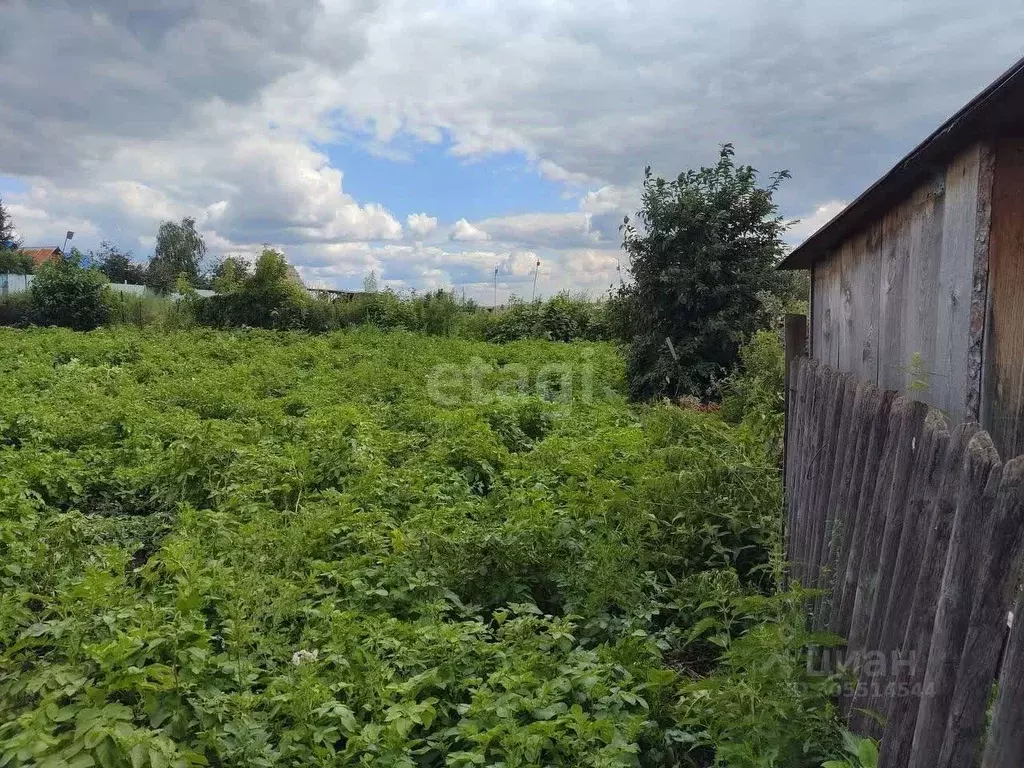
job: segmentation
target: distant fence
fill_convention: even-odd
[[[34,275],[0,274],[0,299],[12,294],[27,292],[34,278]],[[156,292],[144,285],[121,283],[110,283],[107,288],[121,293],[136,296],[144,296],[157,297]],[[197,294],[204,297],[216,295],[212,290],[198,289]],[[173,299],[181,298],[179,293],[168,296]]]
[[[840,706],[855,731],[881,739],[881,768],[957,768],[981,764],[985,768],[1024,767],[1024,603],[1019,594],[1024,536],[1024,456],[1002,463],[989,435],[973,423],[949,429],[941,412],[806,358],[796,358],[789,372],[787,391],[787,553],[791,581],[826,590],[814,603],[810,620],[814,628],[848,637],[848,646],[833,658],[824,650],[819,663],[832,671],[841,665],[857,679],[840,697]],[[1014,603],[1017,619],[1008,630],[1008,611]],[[999,691],[992,704],[993,684]]]
[[[33,275],[11,274],[0,274],[0,298],[4,298],[10,294],[26,292],[33,279]]]

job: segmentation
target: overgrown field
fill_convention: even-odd
[[[90,332],[0,329],[0,765],[448,766],[819,765],[839,744],[829,681],[804,672],[800,596],[775,590],[782,490],[778,469],[760,437],[706,414],[670,406],[631,407],[624,401],[623,360],[609,344],[516,342],[506,346],[365,329],[317,337],[273,332],[192,331],[169,334],[124,329]]]

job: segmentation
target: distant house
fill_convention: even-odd
[[[812,285],[809,351],[813,358],[891,390],[897,390],[946,412],[951,422],[978,421],[991,435],[1002,456],[1024,454],[1024,59],[1020,60],[783,261],[782,268],[811,270]]]
[[[35,247],[24,247],[19,250],[32,258],[34,268],[37,268],[47,261],[56,258],[62,258],[62,253],[60,248],[56,246],[39,246]]]

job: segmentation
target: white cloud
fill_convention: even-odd
[[[640,199],[639,189],[630,187],[620,187],[612,185],[607,185],[586,193],[580,201],[580,209],[590,214],[605,214],[614,212],[631,211],[639,207]]]
[[[456,241],[472,242],[485,241],[489,239],[489,234],[475,226],[463,217],[457,221],[453,227],[449,236],[451,240]]]
[[[538,169],[542,176],[553,181],[576,186],[582,186],[593,183],[595,179],[587,174],[568,171],[549,159],[543,159],[538,164]]]
[[[593,243],[599,240],[599,235],[591,231],[589,213],[532,213],[486,219],[477,223],[476,228],[495,240],[522,244],[530,246],[547,245],[554,247],[565,247]]]
[[[800,218],[786,233],[786,240],[794,245],[800,244],[841,212],[848,204],[844,201],[833,200],[819,205],[809,214]]]
[[[435,217],[431,217],[424,213],[414,213],[407,216],[407,225],[410,231],[417,237],[424,237],[436,230],[439,220]]]

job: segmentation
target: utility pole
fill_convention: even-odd
[[[493,308],[497,310],[497,279],[499,268],[499,266],[495,266],[494,273],[494,293]]]
[[[535,268],[535,272],[533,284],[533,294],[532,292],[531,302],[536,301],[536,289],[538,273],[539,273],[540,259],[538,258],[536,262]]]

